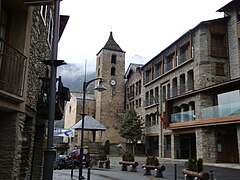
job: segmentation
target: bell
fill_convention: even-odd
[[[96,88],[95,86],[95,90],[99,91],[100,92],[105,91],[103,90],[107,90],[105,86],[103,84],[103,80],[101,79],[99,80],[99,84]]]

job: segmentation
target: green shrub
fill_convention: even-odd
[[[147,156],[146,163],[146,165],[151,165],[158,166],[159,165],[159,161],[154,155],[152,156]]]
[[[203,171],[203,160],[202,158],[196,159],[194,159],[190,158],[185,164],[185,166],[188,170],[197,172],[199,173]]]
[[[104,161],[107,160],[107,156],[106,153],[103,152],[99,154],[99,159],[100,161]]]
[[[111,141],[107,140],[105,142],[104,148],[104,152],[107,154],[111,153],[110,152],[110,142]]]
[[[135,161],[134,156],[132,153],[128,152],[127,152],[123,154],[122,159],[123,161],[127,161],[134,162]]]

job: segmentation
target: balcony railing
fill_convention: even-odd
[[[172,87],[171,92],[172,92],[171,96],[174,97],[181,94],[185,93],[185,92],[194,90],[193,81],[191,81],[185,84],[179,85],[181,86],[176,86]]]
[[[0,89],[15,95],[22,97],[23,95],[23,91],[25,80],[26,67],[26,63],[27,57],[25,56],[17,50],[7,43],[1,39],[0,40],[0,53],[1,51],[0,58]]]
[[[189,59],[190,59],[190,57],[188,51],[185,51],[187,52],[180,54],[182,55],[179,55],[178,61],[178,65],[181,64]]]
[[[197,120],[201,120],[213,118],[217,118],[229,116],[240,115],[240,102],[234,102],[236,103],[231,103],[218,106],[214,106],[202,109],[200,118]],[[179,113],[173,114],[171,114],[171,123],[186,122],[187,122],[195,120],[195,114],[194,110],[190,111],[187,111]]]
[[[171,123],[186,122],[192,121],[196,119],[195,118],[194,110],[190,110],[192,111],[186,111],[181,113],[171,114]]]
[[[149,98],[144,101],[144,107],[145,107],[157,104],[158,102],[159,104],[158,99],[158,97],[154,98],[154,97],[150,98]]]
[[[201,114],[201,119],[204,119],[215,118],[228,116],[239,115],[240,113],[240,102],[236,102],[234,103],[227,104],[216,106],[210,107],[202,109]]]
[[[165,68],[165,72],[167,72],[171,70],[172,68],[173,70],[173,63],[171,62],[166,64],[165,63],[164,70]]]

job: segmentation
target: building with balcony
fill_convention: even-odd
[[[130,64],[124,76],[126,80],[125,85],[125,108],[126,110],[130,110],[131,108],[135,109],[135,110],[139,117],[142,121],[144,120],[142,114],[143,110],[143,105],[144,93],[143,89],[142,72],[141,68],[143,65],[144,64],[140,64],[130,63]],[[145,141],[143,136],[142,139],[139,140],[136,146],[135,153],[141,155],[145,153],[144,150],[144,144],[143,144]]]
[[[196,158],[203,158],[205,162],[226,162],[239,163],[240,150],[239,137],[240,131],[239,127],[240,119],[239,107],[240,97],[240,70],[239,51],[240,47],[239,32],[239,15],[240,9],[238,0],[234,0],[217,11],[221,12],[225,12],[225,16],[222,18],[201,22],[195,27],[184,34],[174,42],[154,57],[142,67],[143,75],[144,101],[144,110],[142,114],[145,121],[145,135],[146,153],[155,155],[165,158],[177,158],[181,159]],[[161,114],[165,122],[163,127],[159,120]],[[155,137],[151,138],[153,132],[158,132]]]
[[[18,0],[0,0],[0,52],[0,114],[1,118],[0,123],[0,142],[1,140],[0,151],[1,156],[0,163],[0,169],[1,179],[41,179],[43,170],[43,160],[44,154],[48,106],[49,85],[50,73],[50,68],[43,63],[42,60],[51,60],[53,31],[53,4],[34,4],[34,6],[25,4],[28,1]],[[63,86],[60,77],[57,80],[58,87],[56,99],[56,119],[60,119],[63,113],[62,109],[64,102],[68,97],[68,89]],[[68,18],[62,16],[60,32],[62,33]]]

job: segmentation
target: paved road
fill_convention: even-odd
[[[96,167],[93,167],[90,174],[90,179],[93,180],[150,180],[154,179],[163,180],[174,180],[175,178],[175,165],[173,164],[166,164],[165,163],[166,169],[163,174],[164,178],[156,178],[152,175],[148,176],[143,175],[141,167],[138,167],[137,172],[129,172],[121,171],[121,167],[119,166],[112,166],[111,169],[100,169]],[[207,172],[213,171],[213,174],[214,180],[239,180],[240,178],[240,170],[238,169],[227,168],[208,166],[204,166],[204,171]],[[71,179],[71,171],[72,170],[69,169],[65,170],[54,170],[54,174],[53,179],[55,180],[77,180],[78,178],[78,169],[74,169],[73,174],[73,178]],[[177,180],[184,180],[182,172],[183,166],[178,164],[177,167]],[[87,169],[84,169],[83,172],[84,177],[87,179]]]

